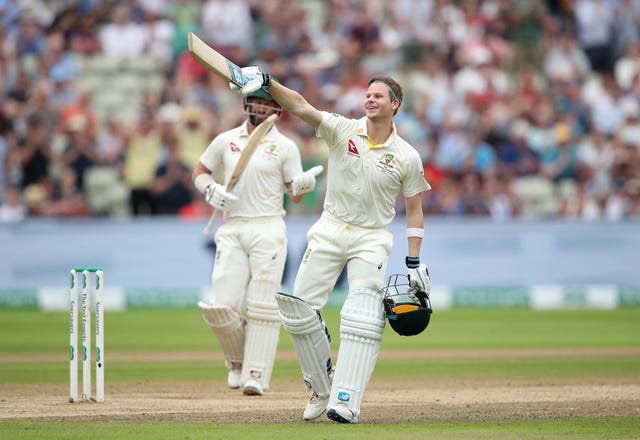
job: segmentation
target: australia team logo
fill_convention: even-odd
[[[382,171],[388,173],[393,173],[397,164],[396,165],[396,160],[394,155],[390,153],[385,153],[379,158],[377,164],[376,162],[376,167]]]
[[[278,157],[278,146],[274,144],[270,144],[272,145],[269,145],[263,150],[265,155],[272,157]]]

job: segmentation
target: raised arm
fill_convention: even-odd
[[[241,88],[230,82],[230,88],[243,96],[245,96],[259,89],[264,87],[283,108],[301,119],[315,128],[317,128],[322,120],[322,113],[308,102],[301,94],[287,87],[276,81],[272,81],[271,75],[260,72],[258,66],[250,66],[242,68],[243,75],[248,81]]]
[[[322,113],[308,102],[301,94],[277,82],[273,81],[268,89],[267,89],[278,103],[285,109],[298,117],[315,128],[318,127],[322,120]]]

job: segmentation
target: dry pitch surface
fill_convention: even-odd
[[[640,417],[640,378],[631,372],[627,378],[584,377],[519,379],[412,380],[410,371],[398,373],[399,379],[376,378],[375,371],[365,394],[360,423],[390,423],[444,421],[501,421],[593,417]],[[147,382],[126,382],[109,383],[107,365],[106,401],[100,404],[85,402],[71,404],[66,402],[67,384],[45,385],[0,385],[0,420],[45,421],[78,421],[87,420],[111,422],[170,423],[302,423],[301,417],[308,395],[299,378],[274,380],[269,391],[262,396],[244,396],[240,391],[227,389],[224,378],[213,378],[209,381]],[[640,356],[640,349],[614,350],[562,350],[482,351],[466,350],[380,353],[380,361],[391,356],[410,356],[414,358],[468,358],[470,362],[480,358],[583,356]],[[205,358],[217,362],[221,361],[217,356],[198,353],[171,353],[171,359],[198,360]],[[113,354],[111,360],[138,360],[168,359],[160,354],[148,355],[144,358]],[[278,358],[290,358],[294,353],[278,352]],[[315,423],[332,423],[323,415]],[[0,362],[21,362],[17,359],[4,358]],[[46,362],[54,359],[39,359]]]

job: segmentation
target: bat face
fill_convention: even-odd
[[[227,81],[231,82],[239,86],[243,86],[247,81],[242,73],[241,68],[216,51],[201,40],[193,33],[189,31],[188,38],[188,49],[190,53],[203,67],[219,76]]]

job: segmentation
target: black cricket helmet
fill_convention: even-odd
[[[403,274],[394,274],[389,277],[387,286],[382,289],[383,293],[383,303],[386,317],[393,330],[400,335],[405,336],[410,336],[417,335],[423,332],[429,324],[432,312],[431,302],[428,295],[424,291],[412,292],[418,301],[418,303],[409,296],[410,285],[408,276]]]

